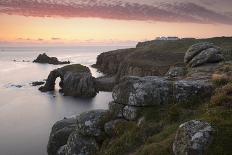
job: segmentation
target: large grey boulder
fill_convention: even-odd
[[[108,111],[106,110],[95,110],[87,112],[81,114],[78,118],[77,123],[77,128],[78,132],[82,134],[83,135],[89,137],[87,136],[95,137],[101,140],[102,139],[103,139],[105,135],[104,128],[104,124],[110,120],[111,119]]]
[[[60,68],[51,71],[46,81],[45,85],[39,88],[39,90],[43,92],[52,91],[54,90],[55,84],[56,79],[59,77],[61,78],[60,84],[59,84],[63,91],[64,95],[78,97],[94,97],[97,93],[98,92],[96,88],[95,87],[95,78],[93,77],[92,76],[90,71],[88,67],[83,66],[79,64],[74,64],[76,65],[70,65]]]
[[[222,53],[222,49],[221,48],[216,46],[211,43],[199,43],[190,47],[188,51],[187,51],[185,55],[184,62],[190,67],[195,67],[203,65],[209,63],[214,63],[219,62],[224,60],[224,57]]]
[[[96,138],[85,136],[84,136],[77,131],[75,132],[74,132],[70,135],[66,145],[64,146],[63,150],[59,150],[62,152],[60,153],[65,152],[65,155],[94,155],[99,150],[99,146],[95,139]]]
[[[181,124],[177,132],[174,143],[173,144],[173,153],[176,155],[204,155],[207,150],[208,146],[212,143],[214,129],[213,128],[209,123],[201,121],[193,120],[182,124]]]
[[[113,91],[113,95],[112,95],[115,102],[118,103],[133,106],[145,106],[158,105],[165,104],[172,100],[172,96],[169,94],[172,94],[172,82],[164,78],[155,76],[153,77],[126,77],[121,80],[119,84],[115,87]]]
[[[114,88],[113,92],[113,96],[114,102],[121,104],[139,107],[150,106],[168,104],[173,103],[186,102],[190,102],[198,98],[206,97],[210,96],[213,90],[212,83],[208,80],[203,80],[189,79],[173,81],[167,79],[167,78],[153,76],[149,77],[126,77]]]
[[[49,141],[47,147],[47,149],[48,155],[52,155],[56,154],[60,147],[66,144],[68,139],[68,138],[73,131],[75,131],[77,118],[69,118],[68,119],[64,119],[55,123],[52,128],[52,130],[50,134]]]
[[[187,51],[184,58],[184,62],[187,63],[194,57],[204,50],[206,50],[206,49],[214,47],[213,43],[203,42],[202,43],[198,43],[191,46],[190,47]]]

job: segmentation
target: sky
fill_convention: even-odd
[[[0,0],[0,45],[9,44],[44,44],[67,45],[109,45],[113,44],[126,45],[132,45],[139,41],[152,40],[159,36],[171,36],[186,37],[205,38],[219,36],[232,36],[232,0],[144,0]]]

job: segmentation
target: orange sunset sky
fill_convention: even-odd
[[[113,44],[132,45],[139,41],[150,40],[158,36],[168,36],[191,37],[202,38],[220,36],[232,36],[232,2],[229,0],[196,0],[194,3],[188,0],[168,0],[164,1],[158,0],[146,0],[142,2],[135,0],[63,0],[65,1],[57,0],[0,0],[0,30],[1,28],[0,39],[1,45],[12,44],[71,44],[75,45],[96,44]]]

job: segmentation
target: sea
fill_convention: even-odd
[[[97,55],[103,52],[128,47],[122,46],[93,46],[89,47],[85,46],[77,47],[0,47],[0,155],[46,155],[46,149],[52,125],[57,121],[69,116],[77,115],[83,112],[96,109],[108,109],[108,104],[112,99],[112,94],[109,92],[99,92],[97,96],[91,99],[87,99],[70,97],[66,97],[59,93],[58,79],[57,78],[55,91],[46,93],[43,93],[38,90],[39,86],[33,87],[30,83],[34,81],[42,81],[47,78],[50,71],[57,68],[62,67],[62,65],[39,64],[31,62],[40,54],[43,53],[47,53],[47,55],[56,57],[60,60],[65,61],[70,61],[74,64],[81,64],[89,67],[94,77],[104,76],[104,75],[90,66],[96,62]]]

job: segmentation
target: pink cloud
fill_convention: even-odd
[[[73,17],[93,17],[109,19],[128,20],[148,20],[155,21],[178,22],[207,23],[215,23],[232,24],[232,18],[229,14],[223,14],[216,11],[195,3],[184,2],[184,0],[180,3],[158,3],[154,4],[129,2],[116,0],[103,1],[99,0],[75,0],[77,1],[69,0],[8,0],[0,0],[0,13],[9,14],[13,14],[26,16],[45,17],[57,17],[57,16],[70,18]]]

